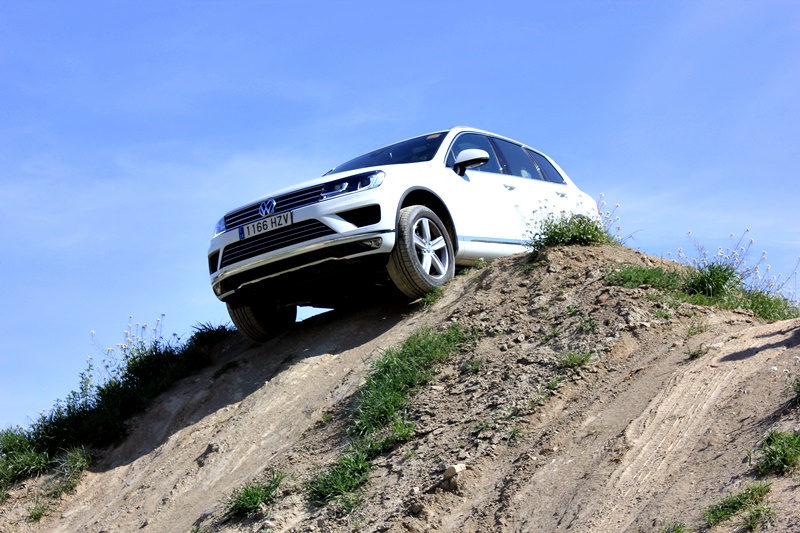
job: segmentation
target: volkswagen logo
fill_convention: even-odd
[[[259,214],[263,217],[270,216],[274,214],[276,206],[276,202],[274,198],[269,198],[260,204],[259,209]]]

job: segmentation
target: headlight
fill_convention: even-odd
[[[347,194],[370,189],[377,187],[383,182],[385,175],[383,171],[378,170],[366,173],[354,175],[349,177],[327,183],[323,188],[321,195],[322,200],[329,199],[340,195]]]
[[[212,238],[217,236],[222,233],[226,231],[225,219],[223,216],[217,223],[214,230],[214,234]]]

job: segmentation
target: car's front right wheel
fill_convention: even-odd
[[[296,321],[297,305],[280,306],[256,301],[244,303],[227,303],[228,313],[237,330],[249,339],[255,342],[264,342],[274,337],[289,328]]]
[[[419,298],[434,288],[442,285],[453,277],[455,267],[454,252],[451,237],[441,219],[429,208],[419,205],[404,207],[400,212],[397,230],[397,242],[388,262],[387,267],[390,277],[399,290],[411,298]]]

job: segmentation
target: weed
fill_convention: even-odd
[[[514,444],[518,443],[524,435],[523,431],[519,428],[514,427],[509,435],[506,442],[509,444],[513,443]]]
[[[559,376],[553,376],[545,385],[545,389],[552,391],[556,390],[559,386],[561,379]]]
[[[707,331],[707,324],[701,320],[693,319],[690,324],[687,333],[690,337],[701,333]]]
[[[495,420],[484,420],[473,425],[472,429],[472,433],[477,435],[483,431],[490,431],[494,429],[495,425]]]
[[[666,269],[662,267],[647,267],[627,265],[620,265],[605,276],[606,283],[610,285],[620,286],[631,289],[646,286],[661,290],[673,291],[680,290],[683,285],[683,276],[678,269]]]
[[[800,432],[789,433],[773,429],[769,431],[764,439],[761,447],[756,453],[761,455],[756,464],[756,470],[759,476],[773,475],[782,475],[792,472],[797,466],[800,459]]]
[[[688,347],[684,352],[690,359],[696,359],[705,355],[709,352],[709,348],[702,343],[699,346],[693,349]]]
[[[707,526],[712,527],[730,519],[740,512],[757,506],[763,503],[764,500],[771,489],[771,483],[762,483],[758,482],[747,486],[742,492],[727,497],[717,504],[707,507],[703,514],[703,520]]]
[[[571,317],[577,314],[579,310],[571,306],[567,306],[566,308],[566,312],[569,317]]]
[[[571,213],[562,213],[557,216],[549,214],[540,221],[536,230],[529,230],[530,239],[527,245],[530,249],[534,257],[544,248],[548,246],[571,245],[610,244],[618,242],[612,238],[600,222],[588,217]]]
[[[319,473],[306,483],[305,487],[311,501],[320,505],[324,505],[340,496],[352,493],[368,480],[372,467],[367,455],[363,450],[351,448],[347,453],[343,454],[332,468]]]
[[[481,369],[483,367],[484,361],[478,358],[473,357],[467,364],[469,371],[474,374],[477,374]]]
[[[253,518],[258,516],[263,507],[271,505],[274,502],[275,494],[284,478],[284,474],[275,470],[271,470],[265,482],[247,484],[237,488],[229,499],[227,513],[232,516]]]
[[[418,457],[418,452],[415,450],[409,450],[403,454],[403,459],[406,460]]]
[[[754,531],[761,526],[765,526],[773,522],[775,518],[775,513],[768,505],[760,504],[747,509],[741,526],[750,531]]]
[[[557,337],[561,333],[556,325],[551,325],[549,331],[545,333],[542,337],[541,343],[544,344]]]
[[[669,297],[663,301],[675,309],[681,302],[715,306],[725,309],[742,309],[749,310],[766,321],[772,322],[785,319],[800,317],[800,309],[797,302],[789,299],[779,291],[784,286],[751,282],[758,268],[748,269],[740,263],[713,262],[713,260],[704,259],[695,262],[695,266],[688,269],[667,269],[663,267],[619,266],[605,276],[605,280],[607,284],[631,288],[648,286],[668,293]],[[679,249],[679,258],[685,260],[686,256]],[[718,261],[726,261],[724,257]]]
[[[429,308],[439,300],[441,299],[444,293],[444,290],[442,286],[435,286],[430,290],[422,297],[421,302],[423,308]]]
[[[569,352],[564,354],[559,354],[556,365],[560,368],[576,369],[585,366],[589,361],[591,357],[591,352]]]
[[[349,513],[353,510],[353,503],[362,501],[358,488],[368,480],[372,466],[370,461],[379,454],[413,438],[415,431],[414,425],[405,420],[404,411],[409,401],[411,394],[434,377],[436,365],[448,359],[470,336],[456,323],[448,329],[440,332],[426,327],[418,330],[407,339],[400,348],[388,348],[379,359],[374,362],[352,413],[348,430],[353,440],[332,467],[318,473],[304,485],[310,501],[323,505],[336,500],[339,506]]]
[[[587,315],[585,315],[577,327],[577,330],[582,333],[586,334],[595,332],[599,325],[598,321],[594,318]]]
[[[47,505],[37,498],[34,501],[33,505],[29,506],[26,510],[28,511],[29,517],[31,521],[36,522],[40,521],[43,516],[49,511]]]
[[[0,430],[0,502],[4,498],[4,494],[9,486],[16,481],[42,473],[49,468],[50,458],[48,453],[37,448],[27,432],[21,428]]]
[[[333,420],[333,416],[331,413],[327,412],[323,412],[320,421],[321,424],[326,425],[331,422],[332,418]]]
[[[400,412],[406,405],[411,392],[430,381],[435,376],[435,364],[440,363],[448,358],[468,336],[458,324],[454,324],[448,330],[441,332],[428,328],[422,328],[410,336],[400,348],[390,348],[376,361],[361,393],[353,414],[351,433],[362,437],[376,432],[397,419]]]
[[[70,393],[65,400],[57,400],[51,411],[42,413],[26,431],[20,428],[0,430],[0,497],[11,483],[46,471],[51,465],[51,458],[66,452],[68,457],[76,458],[78,452],[69,451],[87,446],[103,447],[118,441],[125,433],[127,420],[144,409],[155,396],[168,388],[176,381],[206,365],[209,361],[208,346],[225,338],[231,331],[228,326],[197,325],[188,341],[181,345],[177,336],[165,341],[161,333],[163,315],[152,329],[145,324],[129,324],[124,334],[124,341],[113,348],[102,350],[104,360],[100,368],[95,367],[90,356],[85,371],[81,373],[78,390]],[[62,475],[62,479],[53,491],[71,491],[78,479]],[[64,463],[56,462],[56,468],[67,468],[72,459]]]
[[[653,312],[654,317],[663,320],[667,320],[671,319],[671,313],[665,309],[659,308],[655,308]]]
[[[57,477],[55,482],[48,491],[50,496],[54,498],[58,498],[63,494],[72,492],[77,486],[84,472],[89,467],[91,460],[90,456],[83,447],[74,447],[65,451],[56,458],[56,468]]]
[[[683,291],[690,295],[696,294],[706,296],[710,298],[722,298],[729,294],[735,288],[741,285],[741,280],[738,275],[735,266],[731,264],[716,262],[702,264],[699,268],[692,270],[685,279],[682,287]]]

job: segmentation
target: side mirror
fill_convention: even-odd
[[[464,176],[467,169],[479,167],[487,163],[490,158],[489,154],[484,150],[480,149],[467,149],[461,151],[456,158],[453,169],[459,176]]]

